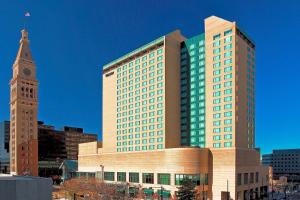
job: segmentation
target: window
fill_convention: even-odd
[[[232,36],[228,37],[227,36],[224,40],[224,43],[227,43],[232,41]]]
[[[219,41],[217,41],[213,43],[214,48],[215,47],[220,46],[221,42]]]
[[[158,173],[158,184],[166,185],[170,185],[170,174],[164,173]]]
[[[244,184],[248,184],[248,173],[244,173]]]
[[[224,127],[224,132],[231,132],[232,131],[232,127]]]
[[[221,147],[221,143],[213,143],[213,147],[216,148],[220,148]]]
[[[122,182],[126,182],[126,172],[117,172],[117,181]]]
[[[219,128],[214,128],[213,131],[213,133],[220,133],[221,131],[221,129]]]
[[[154,184],[154,174],[152,173],[143,173],[142,178],[143,180],[142,181],[143,183]]]
[[[229,96],[224,98],[224,102],[227,102],[232,101],[232,96]]]
[[[215,118],[216,119],[221,117],[221,114],[219,113],[215,114],[214,113],[213,118]]]
[[[181,185],[183,180],[185,179],[189,179],[193,181],[195,185],[199,185],[203,184],[207,185],[208,183],[208,175],[206,174],[175,174],[175,185]]]
[[[213,57],[213,61],[216,61],[221,59],[221,57],[222,56],[218,55]]]
[[[239,187],[242,183],[242,174],[240,173],[238,173],[237,178],[237,184]]]
[[[255,182],[258,183],[259,179],[259,172],[256,172]]]
[[[252,171],[250,174],[250,184],[254,183],[254,173]]]
[[[224,83],[224,87],[228,87],[232,86],[232,81],[229,81]]]
[[[213,140],[221,140],[221,136],[219,135],[215,135],[217,136],[213,136]]]
[[[215,77],[217,78],[213,78],[213,82],[220,82],[221,80],[221,78],[219,77]]]
[[[228,75],[224,75],[224,79],[226,80],[232,78],[232,74],[226,74]]]
[[[215,70],[214,72],[213,70],[213,75],[219,75],[221,72],[221,70]]]
[[[232,58],[224,60],[224,65],[231,64],[232,62]]]
[[[225,59],[227,57],[233,56],[232,55],[232,51],[230,51],[225,53],[224,54]]]
[[[224,124],[228,125],[226,124],[232,124],[232,120],[230,119],[226,119],[225,121],[224,119]]]
[[[232,139],[232,134],[225,134],[224,137],[225,141],[226,140]]]
[[[224,145],[224,147],[231,147],[232,146],[232,142],[225,142]]]
[[[114,172],[104,172],[104,180],[112,181],[116,180],[114,178]]]
[[[224,109],[231,109],[232,108],[232,104],[225,104],[224,107]]]
[[[224,50],[228,50],[232,48],[232,44],[228,44],[224,46]]]
[[[232,89],[226,89],[225,91],[224,89],[224,94],[232,94]]]
[[[231,112],[226,112],[224,113],[224,117],[228,117],[232,116],[232,112],[230,111]]]
[[[232,29],[228,30],[224,32],[224,36],[226,36],[232,34],[232,30],[230,30]]]
[[[139,173],[131,172],[129,172],[129,182],[135,183],[139,183]]]
[[[218,99],[214,99],[213,102],[215,104],[221,103],[221,99],[219,97]]]
[[[213,109],[215,111],[220,111],[221,110],[221,106],[214,106]]]
[[[218,62],[213,64],[213,68],[217,68],[221,66],[221,62]]]
[[[218,34],[213,36],[213,40],[215,40],[220,39],[221,35],[222,34]]]
[[[217,48],[213,50],[213,53],[216,54],[220,53],[221,49],[219,48]]]

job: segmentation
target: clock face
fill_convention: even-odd
[[[24,67],[23,72],[25,76],[30,76],[31,74],[31,70],[27,68],[25,68]]]

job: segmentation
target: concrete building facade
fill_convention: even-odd
[[[180,31],[176,31],[161,37],[104,66],[103,73],[103,144],[94,143],[80,144],[78,170],[82,172],[100,174],[105,181],[122,182],[141,186],[146,193],[153,192],[161,185],[172,194],[176,193],[183,177],[187,177],[195,181],[198,191],[207,199],[220,199],[227,198],[228,193],[232,199],[253,199],[260,196],[266,195],[268,182],[268,169],[260,165],[260,155],[259,150],[255,148],[254,125],[255,94],[254,90],[255,72],[254,56],[255,44],[237,27],[235,22],[230,22],[214,16],[205,19],[205,32],[188,39],[181,35]]]
[[[11,120],[10,129],[10,173],[18,175],[24,175],[28,174],[34,176],[38,176],[38,149],[37,126],[38,96],[38,82],[36,79],[36,68],[29,46],[28,32],[26,30],[22,30],[22,36],[20,41],[20,45],[16,59],[13,65],[13,77],[10,83],[11,88],[10,92],[11,96],[10,101],[10,122]]]

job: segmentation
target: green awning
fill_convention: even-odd
[[[166,190],[161,190],[163,191],[159,190],[158,189],[157,194],[161,196],[162,195],[164,197],[169,197],[171,195],[170,191]]]
[[[143,189],[144,194],[151,195],[155,194],[154,193],[154,190],[153,189],[149,189],[145,188],[146,189]]]

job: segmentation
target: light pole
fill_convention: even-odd
[[[229,182],[227,178],[227,191],[226,196],[227,194],[227,200],[229,200]]]

